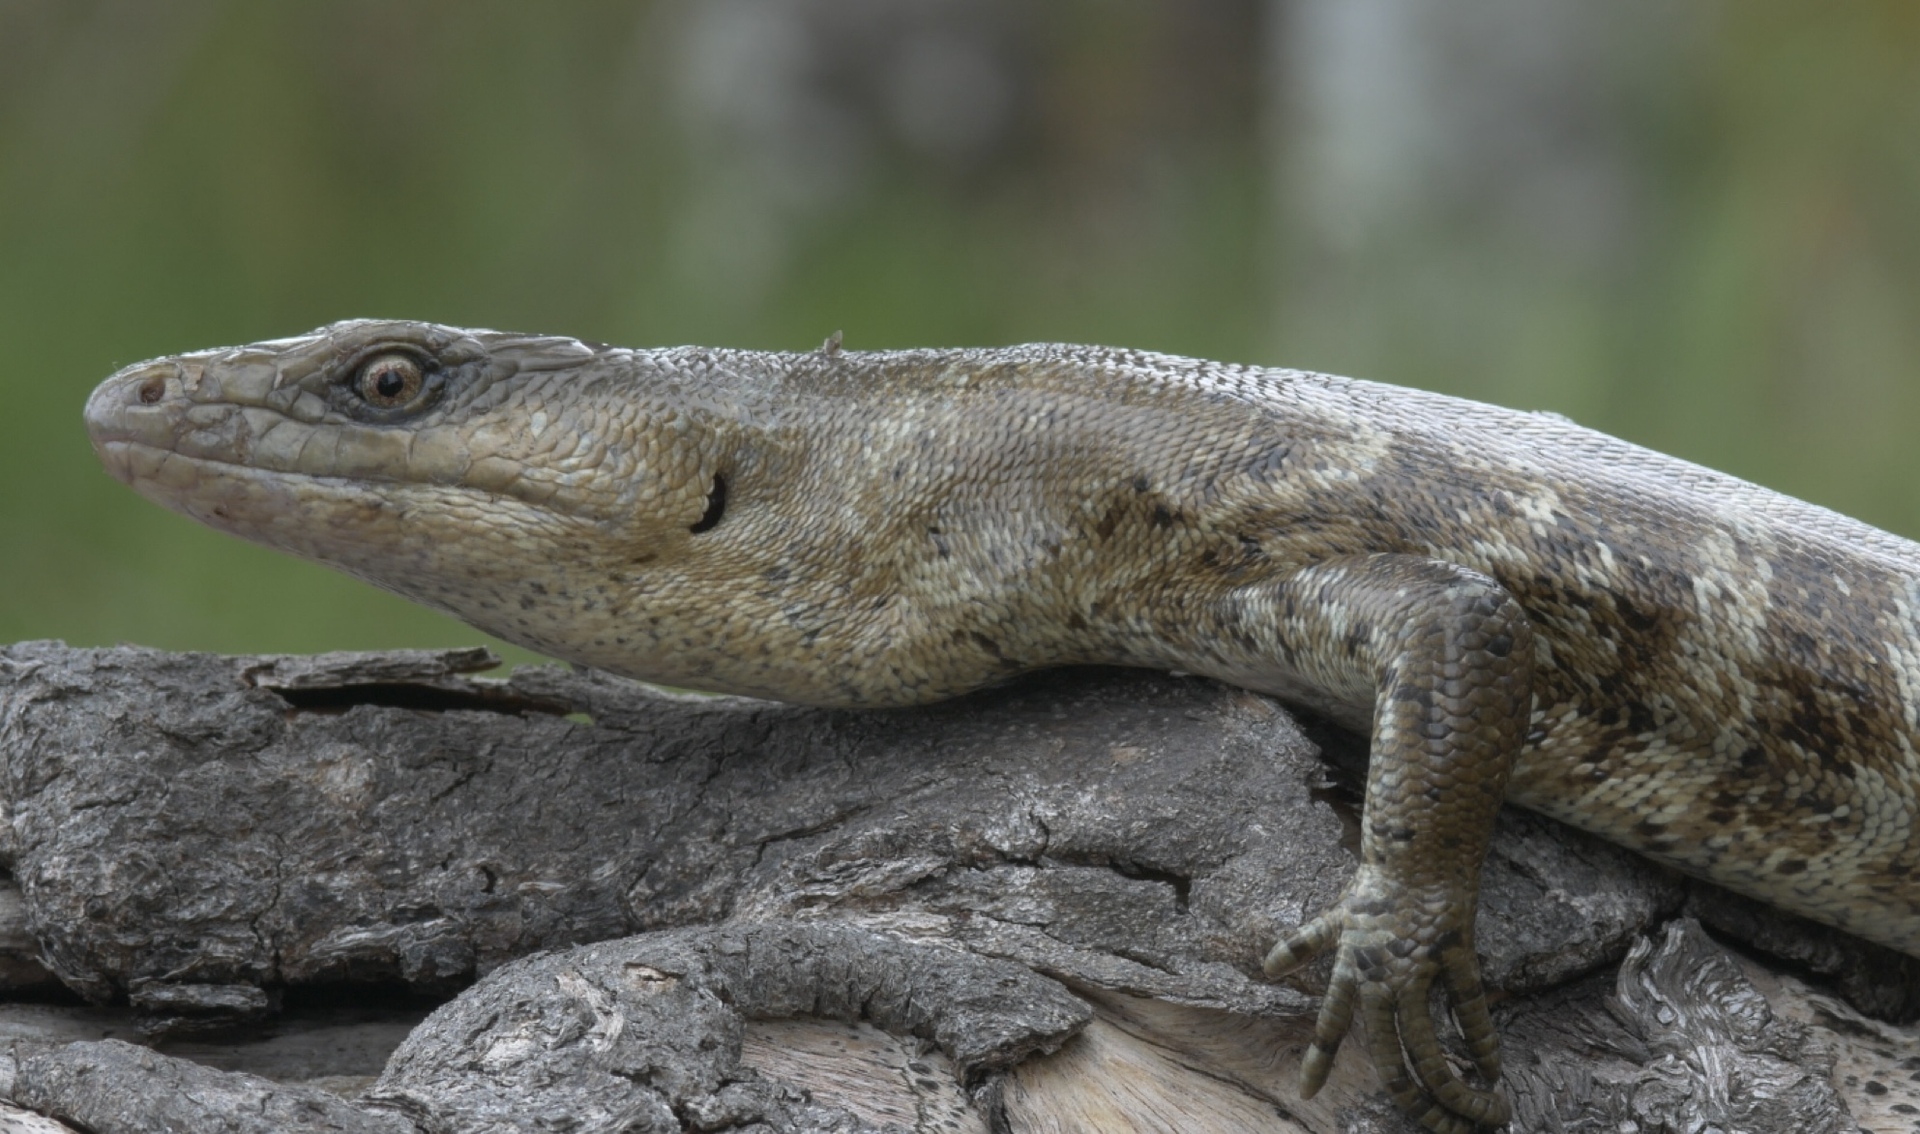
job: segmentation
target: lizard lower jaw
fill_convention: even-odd
[[[152,501],[219,530],[253,539],[263,539],[273,517],[288,515],[298,502],[290,488],[275,477],[230,465],[197,459],[169,449],[128,440],[95,439],[95,449],[102,463],[112,475]]]

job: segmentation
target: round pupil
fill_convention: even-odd
[[[375,390],[381,397],[394,398],[402,394],[406,386],[406,378],[400,367],[388,367],[382,369],[375,378]]]

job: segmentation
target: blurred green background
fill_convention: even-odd
[[[1810,5],[1790,0],[1457,0],[1062,0],[672,0],[525,5],[483,0],[0,0],[0,642],[35,637],[241,652],[470,643],[477,633],[332,573],[241,544],[146,504],[97,470],[79,422],[86,392],[115,367],[160,353],[281,336],[347,316],[409,317],[616,341],[807,349],[839,329],[850,347],[1089,341],[1340,372],[1567,415],[1920,537],[1920,12],[1912,0]]]

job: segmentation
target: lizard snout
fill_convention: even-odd
[[[177,436],[179,419],[188,402],[185,392],[186,375],[179,360],[139,363],[125,368],[100,383],[87,400],[84,415],[89,436],[100,460],[116,478],[129,483],[135,474],[130,461],[131,446],[171,449]]]

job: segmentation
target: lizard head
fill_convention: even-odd
[[[726,383],[679,389],[683,376],[702,373],[711,359],[702,351],[628,352],[563,339],[464,330],[412,322],[356,320],[293,338],[156,359],[127,367],[100,384],[85,407],[95,451],[109,471],[147,497],[215,528],[322,562],[546,652],[631,672],[646,666],[609,664],[633,604],[645,604],[650,589],[690,577],[715,540],[740,442],[739,407],[720,404]]]

